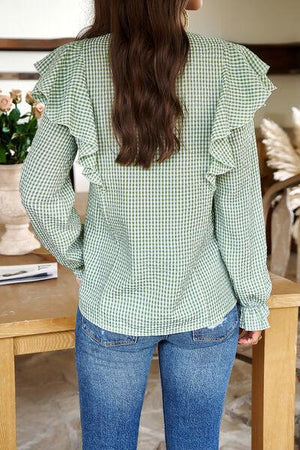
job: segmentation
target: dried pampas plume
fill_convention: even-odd
[[[293,137],[293,141],[280,126],[273,121],[265,118],[262,120],[261,129],[264,139],[261,141],[265,144],[266,148],[267,159],[266,164],[274,170],[273,176],[275,180],[282,181],[300,173],[300,110],[296,107],[292,107]],[[295,211],[300,205],[300,186],[296,186],[291,188],[287,188],[287,202],[288,208],[294,212],[297,217],[300,214]],[[293,237],[296,239],[299,223],[299,219],[297,219],[293,226],[292,233]],[[273,202],[276,203],[281,199],[282,195],[277,195]]]
[[[262,119],[261,128],[264,138],[262,141],[266,146],[266,152],[268,159],[266,163],[268,166],[275,170],[274,175],[274,179],[281,181],[300,173],[300,110],[293,106],[292,111],[294,130],[294,139],[295,147],[292,143],[291,140],[285,131],[277,124],[273,121],[268,119]]]

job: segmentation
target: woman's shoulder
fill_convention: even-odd
[[[221,52],[224,58],[232,56],[234,59],[234,55],[250,52],[250,50],[246,46],[224,38],[217,36],[209,35],[205,35],[195,32],[187,31],[188,36],[191,44],[194,48],[198,48],[200,50],[204,48],[208,48],[212,53],[214,50],[219,53]]]
[[[106,34],[89,38],[79,38],[65,43],[60,45],[51,51],[47,56],[52,55],[56,57],[68,57],[68,55],[78,55],[85,49],[89,47],[100,46],[109,42],[110,32]]]
[[[220,37],[217,36],[205,35],[199,33],[188,31],[187,30],[187,35],[192,43],[194,43],[200,45],[215,47],[221,47],[227,42],[229,42],[224,39]]]
[[[260,91],[268,92],[276,88],[266,74],[271,67],[247,46],[242,44],[219,37],[213,36],[206,36],[198,33],[188,32],[189,37],[196,55],[198,51],[201,57],[201,51],[206,51],[210,56],[209,62],[220,70],[224,75],[225,88],[230,92],[235,92],[240,96],[242,90],[247,98],[240,98],[240,103],[247,102],[252,96],[252,99],[256,97]]]

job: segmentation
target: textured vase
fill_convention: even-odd
[[[23,164],[14,164],[10,165],[0,164],[0,223],[5,224],[5,230],[0,240],[0,254],[5,255],[21,255],[29,253],[35,249],[40,248],[41,244],[35,237],[33,233],[29,229],[30,220],[21,202],[21,199],[19,191],[19,185],[21,174]]]

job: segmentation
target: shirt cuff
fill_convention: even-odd
[[[238,303],[238,310],[240,321],[239,327],[247,331],[263,330],[271,327],[269,323],[268,318],[270,310],[267,304],[252,306],[243,306]]]

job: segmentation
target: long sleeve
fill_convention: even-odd
[[[235,168],[216,177],[216,189],[214,195],[214,208],[215,232],[222,257],[229,273],[238,302],[240,317],[240,327],[246,330],[261,330],[271,327],[268,321],[269,309],[266,303],[271,293],[272,285],[267,266],[267,250],[261,188],[259,165],[254,124],[253,119],[244,125],[232,130],[228,139],[235,162]]]
[[[39,122],[39,126],[23,166],[20,184],[21,199],[31,221],[35,233],[47,250],[54,255],[59,263],[71,269],[77,278],[82,279],[84,271],[83,247],[84,233],[84,227],[74,206],[75,194],[72,187],[69,173],[78,151],[78,160],[84,168],[83,172],[92,182],[97,183],[101,181],[98,170],[96,155],[98,148],[97,133],[95,127],[93,110],[88,93],[86,82],[82,47],[84,40],[64,43],[33,64],[40,76],[32,91],[32,95],[35,100],[45,105],[45,111]]]
[[[34,230],[37,236],[46,249],[63,265],[71,269],[77,278],[81,279],[84,270],[83,251],[84,224],[81,224],[80,218],[74,206],[74,200],[75,196],[70,177],[70,171],[77,152],[77,146],[74,138],[67,127],[53,122],[44,114],[40,120],[38,128],[30,149],[23,165],[20,183],[20,191],[22,203],[29,217]]]

